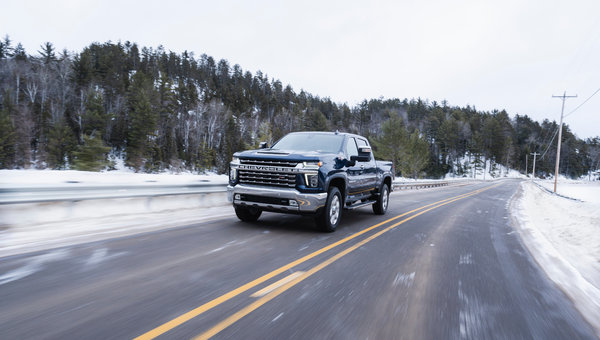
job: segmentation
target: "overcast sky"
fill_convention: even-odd
[[[536,120],[559,120],[561,101],[550,96],[564,94],[580,96],[566,101],[565,114],[571,111],[600,88],[600,0],[544,1],[507,0],[401,1],[269,1],[263,0],[241,1],[143,1],[111,0],[93,1],[71,0],[35,1],[0,0],[0,35],[8,34],[15,44],[21,41],[28,53],[35,54],[43,42],[50,41],[59,49],[79,51],[92,42],[131,41],[143,46],[162,46],[175,52],[192,51],[198,56],[205,53],[217,59],[224,59],[254,73],[258,70],[291,86],[298,92],[303,89],[313,94],[351,105],[372,98],[420,98],[462,106],[469,104],[480,110],[506,109],[510,115],[526,114]],[[581,139],[600,135],[600,93],[564,120]]]

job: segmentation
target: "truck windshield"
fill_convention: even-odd
[[[307,133],[299,133],[297,134],[289,134],[285,136],[274,145],[273,145],[272,149],[288,150],[295,151],[313,151],[327,153],[338,153],[340,150],[345,136],[331,134]]]

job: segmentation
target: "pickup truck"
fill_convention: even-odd
[[[332,232],[339,226],[343,209],[354,209],[371,204],[375,214],[386,214],[394,175],[392,162],[375,160],[368,140],[361,135],[335,132],[294,132],[286,135],[269,148],[264,142],[260,144],[260,149],[234,153],[229,169],[228,201],[232,202],[236,214],[241,221],[255,222],[263,211],[314,215],[316,223],[323,231]]]

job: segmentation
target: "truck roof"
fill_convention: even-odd
[[[338,135],[354,137],[358,137],[366,139],[366,137],[351,133],[335,131],[336,132],[322,131],[301,131],[297,132],[292,132],[289,134],[319,134]]]

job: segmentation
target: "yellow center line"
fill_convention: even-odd
[[[419,216],[437,208],[479,193],[497,186],[501,184],[497,184],[481,190],[475,191],[467,195],[453,199],[437,205],[406,218],[386,228],[351,246],[336,254],[307,271],[307,272],[275,290],[233,314],[204,333],[194,338],[194,340],[205,340],[212,337],[239,320],[281,294],[339,259],[396,227]]]
[[[300,276],[306,272],[300,271],[293,273],[274,283],[252,294],[251,297],[261,297],[269,293],[282,286]]]
[[[153,339],[182,324],[231,299],[290,269],[311,259],[325,252],[383,225],[414,212],[445,202],[466,197],[491,188],[492,187],[488,187],[452,197],[429,204],[423,206],[396,216],[367,228],[322,248],[301,258],[287,264],[241,286],[218,297],[165,323],[135,338],[134,340],[142,340]]]

